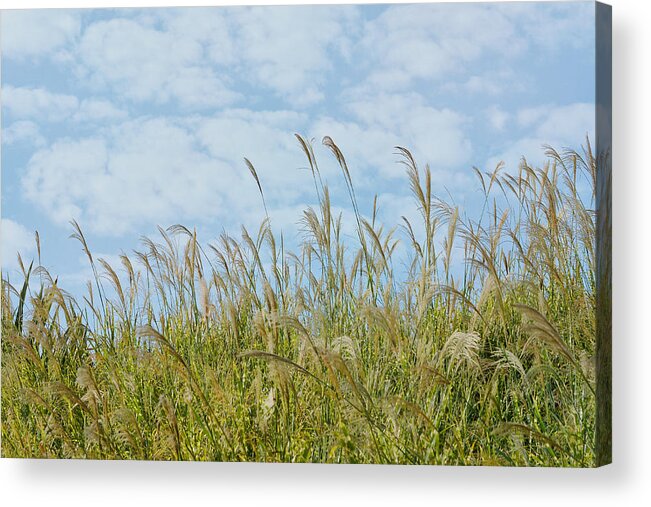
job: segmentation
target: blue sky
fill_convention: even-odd
[[[350,217],[346,191],[338,168],[319,140],[329,134],[347,156],[363,212],[370,212],[374,195],[379,194],[381,220],[397,226],[401,215],[417,216],[403,169],[394,153],[396,144],[411,149],[420,164],[430,163],[437,195],[449,195],[464,209],[471,211],[480,191],[471,167],[489,170],[504,159],[507,170],[515,170],[522,155],[534,164],[543,159],[542,144],[578,148],[594,130],[594,2],[513,3],[142,9],[35,10],[2,11],[2,269],[15,278],[17,250],[28,260],[35,255],[33,230],[40,231],[43,262],[72,291],[90,274],[77,244],[69,239],[71,218],[79,221],[95,254],[110,260],[137,247],[140,237],[177,222],[197,229],[201,238],[211,240],[225,230],[237,234],[241,223],[254,230],[265,214],[255,185],[242,160],[246,156],[257,167],[275,230],[283,229],[290,238],[296,233],[301,210],[315,202],[314,189],[294,132],[312,138],[321,168],[332,189],[334,207]]]

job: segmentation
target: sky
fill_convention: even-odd
[[[17,251],[28,261],[35,256],[34,230],[40,232],[42,261],[69,291],[83,286],[90,272],[78,243],[69,238],[72,218],[79,222],[95,255],[117,264],[118,254],[136,249],[142,236],[155,236],[157,227],[180,223],[197,230],[201,240],[211,241],[225,231],[238,236],[241,223],[254,232],[265,214],[255,182],[242,159],[246,156],[258,170],[274,231],[282,230],[290,244],[297,237],[302,209],[316,203],[315,189],[295,132],[312,140],[323,176],[331,188],[333,207],[344,216],[344,231],[354,236],[347,190],[336,161],[320,141],[328,134],[346,155],[362,212],[369,215],[377,193],[381,220],[389,226],[398,225],[402,214],[415,220],[418,213],[394,146],[410,148],[420,166],[431,165],[435,193],[471,212],[481,193],[472,166],[488,171],[504,160],[507,171],[515,171],[523,155],[532,165],[544,162],[543,144],[578,149],[594,131],[594,2],[510,3],[115,9],[1,11],[2,177],[2,270],[11,278],[17,276]]]

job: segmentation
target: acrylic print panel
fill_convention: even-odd
[[[610,7],[592,2],[491,3],[2,11],[2,457],[588,467],[610,462]]]

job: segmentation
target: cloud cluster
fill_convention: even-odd
[[[37,151],[27,163],[21,181],[25,197],[58,224],[64,225],[74,217],[93,233],[111,236],[127,233],[139,227],[160,223],[166,225],[179,221],[225,224],[247,215],[252,208],[262,210],[255,184],[242,160],[243,154],[254,152],[260,160],[258,171],[273,202],[289,202],[304,191],[296,183],[300,175],[298,168],[305,163],[295,145],[290,147],[291,133],[284,125],[295,122],[294,113],[258,113],[234,110],[217,118],[141,118],[120,123],[105,130],[102,135],[80,139],[63,139]]]
[[[509,61],[535,46],[547,50],[588,45],[592,41],[589,23],[581,22],[590,15],[590,5],[522,4],[518,5],[472,4],[463,6],[441,3],[422,5],[393,5],[374,17],[356,6],[309,6],[163,9],[155,11],[116,11],[114,18],[94,20],[82,30],[79,11],[14,11],[3,17],[3,46],[9,59],[33,55],[50,55],[64,48],[79,77],[92,82],[97,89],[108,89],[134,101],[151,101],[162,104],[172,101],[187,109],[218,107],[251,100],[252,93],[242,93],[240,80],[258,89],[268,89],[289,104],[304,106],[326,100],[329,86],[349,80],[350,85],[367,91],[405,91],[416,80],[450,86],[451,78],[463,91],[502,93],[506,84],[516,86],[518,81],[507,76]],[[484,62],[494,62],[486,70]]]
[[[234,78],[271,91],[280,97],[295,104],[308,105],[324,99],[323,88],[327,74],[333,70],[332,60],[346,52],[350,33],[354,28],[359,11],[351,7],[328,6],[324,7],[222,8],[214,9],[198,8],[166,10],[152,16],[110,19],[95,22],[87,27],[75,48],[77,58],[76,73],[100,89],[107,86],[135,102],[150,101],[160,104],[174,102],[185,109],[214,108],[246,101],[245,97],[234,82]]]
[[[8,122],[2,141],[8,146],[31,142],[34,151],[19,175],[25,199],[59,225],[75,217],[93,233],[115,237],[151,225],[182,221],[222,226],[228,222],[253,223],[261,214],[261,198],[241,158],[249,157],[259,171],[269,207],[285,218],[311,199],[312,186],[293,132],[305,133],[319,141],[325,134],[334,138],[346,155],[360,192],[379,192],[403,202],[395,183],[405,172],[393,154],[395,145],[411,148],[419,162],[431,164],[436,188],[465,189],[469,173],[459,169],[477,164],[477,147],[512,164],[523,153],[540,153],[540,144],[580,141],[594,122],[591,104],[510,106],[503,99],[526,91],[531,82],[515,69],[532,50],[548,55],[562,47],[586,47],[592,42],[588,6],[472,4],[462,7],[444,3],[367,9],[356,6],[339,6],[163,9],[138,11],[120,10],[96,17],[72,11],[32,11],[27,14],[3,16],[3,45],[8,62],[54,60],[73,76],[74,86],[49,86],[45,83],[4,85],[2,109]],[[340,172],[331,159],[321,165],[325,178],[336,187]],[[316,147],[321,161],[328,150]],[[474,106],[461,104],[466,97]]]
[[[350,105],[361,128],[326,117],[310,125],[305,115],[289,111],[255,111],[243,109],[226,110],[215,116],[139,118],[117,123],[83,139],[63,139],[36,151],[26,165],[21,180],[24,196],[61,226],[74,218],[90,231],[101,235],[116,236],[156,224],[169,225],[177,220],[230,226],[241,222],[255,225],[264,212],[255,184],[242,160],[247,155],[257,169],[271,213],[278,224],[289,225],[287,214],[314,200],[311,176],[306,169],[307,162],[293,135],[294,127],[305,128],[317,141],[330,134],[345,152],[357,184],[363,189],[368,185],[376,186],[378,173],[384,178],[404,177],[404,169],[393,154],[393,147],[415,145],[429,147],[415,152],[417,157],[443,164],[442,169],[432,166],[437,181],[453,186],[463,175],[446,167],[468,157],[469,142],[462,134],[463,118],[452,111],[431,109],[415,97],[387,97],[387,104],[376,110],[369,103],[359,102]],[[317,142],[315,146],[324,176],[335,189],[342,184],[341,173],[331,156]],[[401,108],[407,108],[411,113],[404,122],[396,125],[391,122]]]

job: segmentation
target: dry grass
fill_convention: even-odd
[[[144,238],[141,251],[122,257],[122,267],[94,258],[79,225],[73,222],[74,236],[81,244],[95,275],[82,301],[71,298],[39,262],[25,268],[21,286],[2,281],[2,456],[33,457],[430,464],[588,466],[594,463],[595,400],[591,359],[595,352],[595,273],[594,160],[588,148],[584,154],[548,152],[548,164],[536,170],[523,162],[515,175],[500,166],[490,174],[477,173],[484,205],[480,216],[470,217],[435,195],[430,169],[420,169],[407,149],[398,148],[423,221],[418,228],[403,217],[402,228],[389,229],[377,222],[377,200],[368,219],[362,214],[346,159],[332,139],[323,139],[340,166],[356,221],[357,239],[343,242],[341,217],[334,214],[310,141],[297,137],[312,171],[318,204],[300,217],[304,237],[297,251],[287,251],[284,239],[275,235],[268,217],[254,234],[243,228],[240,239],[224,235],[206,250],[193,231],[179,225],[160,231],[159,239]],[[408,273],[399,275],[394,268],[398,241],[408,249]],[[251,162],[246,161],[265,206],[262,181]],[[592,190],[586,203],[578,188],[586,182]],[[454,251],[464,252],[464,265],[455,267]]]

